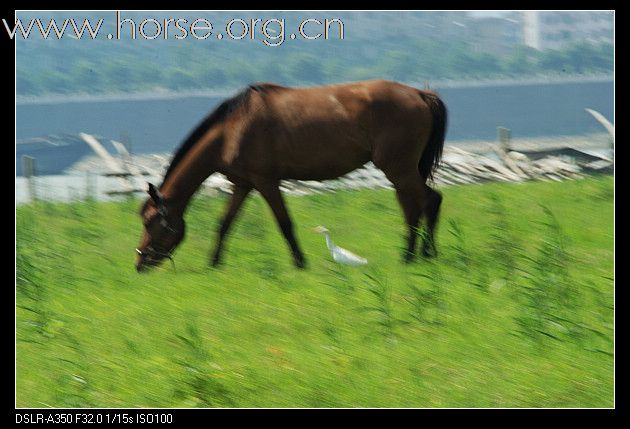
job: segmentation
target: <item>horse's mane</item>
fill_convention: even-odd
[[[200,123],[178,148],[165,174],[162,184],[162,186],[170,175],[185,156],[207,131],[212,126],[226,119],[230,113],[246,103],[253,92],[257,92],[263,94],[271,90],[279,89],[284,87],[278,85],[267,83],[258,83],[249,86],[234,96],[225,100]]]

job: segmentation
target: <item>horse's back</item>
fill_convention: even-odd
[[[422,99],[415,88],[391,81],[375,80],[362,82],[302,88],[293,88],[264,83],[249,86],[252,92],[248,106],[238,120],[234,121],[231,127],[234,141],[228,143],[238,155],[233,161],[262,170],[261,174],[275,173],[281,178],[287,178],[319,180],[337,177],[355,169],[371,160],[376,146],[388,141],[403,141],[419,138],[418,121],[423,119],[422,108]]]

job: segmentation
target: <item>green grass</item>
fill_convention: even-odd
[[[229,238],[222,269],[206,268],[224,198],[196,198],[187,215],[187,237],[175,254],[175,270],[169,262],[149,274],[137,275],[132,264],[141,226],[137,213],[140,202],[54,204],[42,202],[17,208],[16,361],[16,406],[21,407],[608,407],[614,406],[613,325],[614,270],[613,178],[606,177],[559,183],[489,184],[446,188],[437,240],[439,255],[435,260],[420,259],[411,265],[401,264],[404,224],[392,190],[349,191],[287,199],[309,267],[304,271],[296,270],[270,212],[258,195],[248,201]],[[330,228],[333,240],[371,261],[364,268],[335,265],[321,236],[310,231],[318,224]]]

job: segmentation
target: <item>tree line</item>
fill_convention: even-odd
[[[85,44],[70,46],[65,41],[17,48],[16,91],[18,95],[28,96],[48,94],[100,93],[166,90],[229,89],[241,87],[255,81],[270,81],[286,85],[306,85],[379,78],[411,82],[446,80],[468,80],[527,77],[533,75],[558,75],[571,76],[594,73],[612,73],[614,53],[612,44],[573,43],[562,49],[538,51],[520,45],[500,54],[478,51],[465,41],[441,41],[434,39],[406,39],[386,42],[360,43],[345,40],[283,45],[277,48],[262,48],[238,41],[210,44],[193,43],[163,44],[144,42],[123,48],[104,44],[94,48]]]

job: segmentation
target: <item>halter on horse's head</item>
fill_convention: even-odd
[[[135,249],[137,254],[136,261],[136,268],[138,272],[144,271],[146,268],[159,265],[165,258],[172,259],[172,253],[175,248],[184,237],[185,227],[183,217],[169,212],[166,201],[160,192],[153,184],[149,184],[148,193],[150,197],[144,204],[141,210],[140,214],[143,220],[144,229],[139,246]]]

